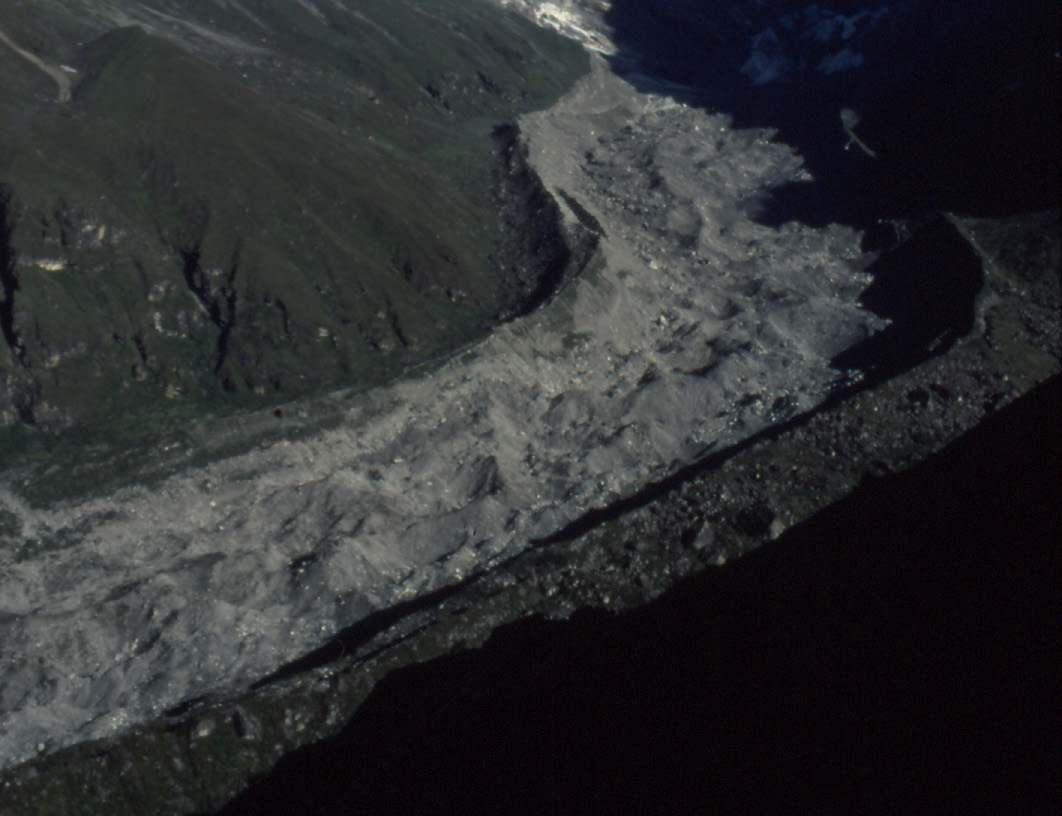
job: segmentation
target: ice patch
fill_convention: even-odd
[[[43,258],[45,259],[39,259],[33,262],[34,266],[43,271],[52,272],[59,272],[63,271],[67,268],[67,264],[65,260],[61,259]]]
[[[753,85],[764,85],[782,78],[790,69],[790,61],[780,56],[770,56],[761,52],[753,52],[747,61],[742,65],[741,72],[748,76]]]
[[[864,55],[846,43],[870,32],[888,12],[888,7],[848,15],[838,14],[817,5],[811,5],[800,11],[789,13],[779,18],[774,26],[769,27],[750,38],[749,56],[740,71],[755,85],[762,85],[781,79],[793,71],[814,65],[822,73],[831,74],[859,67],[864,64]]]
[[[584,45],[588,50],[606,55],[616,54],[618,50],[611,38],[611,33],[604,19],[611,6],[610,0],[557,0],[553,2],[542,2],[538,0],[497,0],[501,5],[512,8],[530,19],[540,26],[557,32]]]
[[[864,59],[863,55],[845,48],[835,54],[830,55],[824,58],[816,69],[826,74],[831,74],[860,67],[864,64]]]
[[[808,22],[807,33],[812,36],[821,43],[830,43],[837,35],[843,40],[848,40],[856,33],[858,24],[871,14],[866,10],[850,16],[835,14],[813,7],[805,12]]]

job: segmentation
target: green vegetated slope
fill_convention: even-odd
[[[551,103],[583,70],[586,61],[579,49],[482,0],[200,2],[83,4],[50,0],[27,15],[25,7],[0,10],[0,30],[75,78],[73,102],[59,104],[54,80],[0,44],[0,116],[0,190],[3,285],[0,289],[0,425],[58,426],[279,401],[334,385],[378,382],[412,363],[436,358],[483,332],[490,323],[523,307],[567,252],[545,197],[513,183],[532,184],[499,127],[520,112]]]

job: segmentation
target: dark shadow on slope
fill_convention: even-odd
[[[476,583],[483,576],[475,576],[408,601],[398,603],[370,614],[356,623],[343,629],[330,638],[328,642],[298,659],[288,662],[272,673],[252,684],[250,689],[257,690],[290,679],[335,662],[346,654],[351,654],[368,645],[378,636],[396,624],[419,613],[436,609],[444,601]]]
[[[525,622],[500,629],[485,647],[396,672],[380,684],[340,736],[292,755],[222,812],[229,814],[312,813],[745,813],[1050,812],[1055,782],[1058,675],[1049,668],[1061,645],[1057,625],[1062,606],[1057,590],[1062,528],[1062,445],[1057,419],[1062,402],[1062,379],[1056,378],[906,474],[866,483],[857,492],[753,555],[684,583],[644,609],[618,615],[582,611],[566,623]]]
[[[621,51],[613,65],[635,83],[660,94],[654,78],[685,84],[690,94],[682,99],[731,116],[736,128],[773,127],[779,140],[798,149],[815,181],[784,185],[767,198],[756,219],[771,226],[797,220],[811,225],[848,224],[864,231],[864,250],[886,253],[871,270],[876,280],[862,298],[872,310],[895,321],[888,331],[840,356],[834,363],[884,377],[943,351],[972,326],[973,300],[982,283],[971,252],[937,214],[946,211],[994,218],[1053,207],[1060,201],[1060,70],[1057,3],[1046,0],[1011,5],[981,0],[964,2],[833,0],[818,7],[851,16],[887,6],[888,12],[871,25],[862,17],[849,39],[835,32],[827,43],[812,36],[804,0],[766,0],[754,4],[728,0],[614,0],[608,18]],[[789,62],[777,80],[756,86],[742,69],[752,50],[752,37],[770,27],[781,35],[772,54]],[[860,67],[828,74],[818,69],[823,57],[841,47],[853,49],[864,61]],[[855,134],[877,155],[875,159],[851,142],[840,117],[845,108],[856,112]]]
[[[590,260],[598,244],[599,233],[584,224],[579,227],[566,229],[558,206],[528,162],[527,147],[521,141],[519,128],[515,125],[499,125],[492,130],[492,138],[498,160],[495,176],[495,191],[501,225],[499,243],[492,257],[507,280],[504,284],[511,290],[505,307],[497,316],[498,322],[506,322],[534,312],[555,297],[569,279],[579,274]]]
[[[7,346],[12,360],[24,365],[24,348],[15,324],[15,300],[19,287],[19,278],[16,266],[16,256],[12,241],[13,226],[10,211],[11,195],[5,188],[0,185],[0,296],[0,335]]]
[[[778,139],[799,149],[816,181],[778,190],[763,217],[768,224],[797,220],[815,224],[838,222],[869,228],[882,218],[906,218],[941,210],[988,216],[1012,214],[1055,206],[1059,197],[1060,71],[1057,3],[1046,0],[1011,5],[979,0],[961,3],[919,0],[887,4],[890,11],[871,28],[862,22],[854,38],[819,46],[809,37],[786,32],[777,22],[783,14],[809,6],[804,1],[776,0],[754,4],[722,0],[614,0],[608,19],[622,52],[616,66],[626,72],[635,61],[645,73],[696,88],[705,107],[733,115],[736,126],[777,128]],[[751,51],[751,36],[771,25],[794,43],[778,52],[792,61],[791,70],[775,81],[755,87],[741,69]],[[830,74],[816,69],[821,54],[848,44],[865,58],[862,67]],[[856,148],[845,150],[847,138],[838,115],[843,108],[857,109],[862,121],[855,131],[879,154],[875,161]],[[836,0],[818,5],[848,15],[885,6],[881,3]]]
[[[837,356],[831,363],[838,369],[871,372],[879,377],[908,368],[933,355],[945,352],[974,328],[976,299],[982,288],[984,277],[982,260],[954,226],[942,217],[937,217],[908,240],[884,255],[869,269],[875,280],[861,295],[861,303],[870,311],[891,321],[888,327]]]

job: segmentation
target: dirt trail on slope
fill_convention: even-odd
[[[58,87],[58,100],[61,104],[70,102],[72,97],[72,85],[70,77],[60,68],[46,63],[36,55],[22,48],[9,37],[4,31],[0,28],[0,40],[16,53],[34,65],[54,80]]]

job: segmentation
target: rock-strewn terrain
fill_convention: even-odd
[[[378,679],[397,667],[482,641],[497,625],[535,612],[562,617],[587,604],[616,608],[643,603],[681,577],[745,553],[846,494],[860,481],[907,467],[1060,370],[1058,212],[983,212],[983,189],[950,185],[920,158],[913,168],[929,193],[908,177],[866,187],[903,167],[864,104],[857,113],[830,78],[802,132],[796,104],[780,105],[782,131],[741,122],[766,99],[753,90],[736,118],[713,107],[713,88],[695,89],[648,77],[649,55],[627,52],[618,77],[602,58],[555,106],[520,118],[521,141],[502,152],[512,179],[532,170],[551,197],[576,260],[542,308],[496,329],[487,340],[399,382],[197,425],[158,438],[145,461],[115,443],[53,447],[52,456],[8,471],[0,497],[5,645],[1,672],[8,762],[43,753],[5,779],[11,809],[46,800],[53,812],[94,812],[115,767],[135,768],[128,807],[173,812],[215,808],[286,750],[334,732]],[[1031,210],[1043,206],[1035,187],[1011,192]],[[71,742],[110,735],[110,739],[50,755]],[[63,792],[74,787],[94,792],[75,801]],[[743,28],[752,43],[763,19]]]
[[[70,474],[40,470],[21,485],[14,473],[3,499],[13,529],[6,559],[5,753],[109,733],[191,699],[244,686],[369,614],[452,583],[512,556],[582,515],[821,401],[839,379],[829,360],[883,325],[854,303],[869,280],[856,233],[846,228],[764,227],[750,219],[761,195],[802,173],[799,157],[761,132],[734,130],[728,121],[661,96],[643,95],[600,65],[556,107],[523,120],[531,165],[562,204],[571,231],[598,235],[601,257],[539,312],[498,328],[489,339],[431,372],[379,389],[332,399],[333,426],[298,439],[247,437],[242,451],[192,469],[181,467],[198,448],[167,440],[114,491],[31,506],[57,477],[71,486]],[[283,427],[270,412],[238,423]]]
[[[89,742],[10,770],[3,778],[0,800],[11,813],[212,812],[289,751],[337,733],[382,678],[402,667],[480,645],[502,624],[536,614],[557,620],[586,607],[616,611],[643,604],[687,576],[719,568],[773,538],[786,543],[786,532],[866,481],[877,481],[903,470],[1055,374],[1055,389],[1043,392],[1057,401],[1058,343],[1056,314],[1060,301],[1057,242],[1043,240],[1044,219],[1017,219],[1005,224],[965,222],[986,252],[986,296],[978,329],[943,356],[759,436],[752,444],[723,453],[574,527],[556,541],[540,543],[522,555],[446,590],[364,619],[249,693],[229,700],[203,700],[154,723],[126,731],[117,739]],[[1012,255],[1015,245],[1026,246],[1020,260]]]

